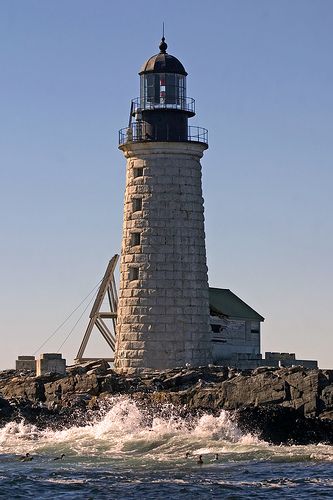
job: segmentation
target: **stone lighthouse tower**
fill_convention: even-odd
[[[184,366],[188,363],[192,366],[204,365],[210,362],[210,338],[208,289],[200,160],[207,145],[207,130],[199,127],[188,126],[188,119],[195,115],[195,100],[186,96],[186,72],[181,62],[167,52],[164,36],[159,46],[160,52],[146,61],[140,71],[140,97],[132,101],[129,126],[119,132],[119,147],[127,159],[120,283],[118,309],[117,338],[115,357],[115,368],[121,373],[133,373],[148,369],[162,369]]]

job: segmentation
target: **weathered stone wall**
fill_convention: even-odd
[[[146,368],[159,369],[182,366],[189,362],[193,367],[210,362],[210,341],[209,306],[200,159],[206,146],[198,143],[127,143],[121,147],[127,159],[127,166],[121,263],[120,268],[121,274],[118,309],[117,339],[115,366],[118,371],[130,373]]]

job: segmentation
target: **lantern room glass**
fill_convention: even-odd
[[[186,95],[186,76],[173,73],[147,73],[140,76],[140,105],[142,109],[163,108],[173,108],[183,109],[185,105]]]

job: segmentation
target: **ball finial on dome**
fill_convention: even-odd
[[[165,37],[163,36],[161,40],[161,42],[159,46],[160,52],[161,53],[165,54],[166,52],[167,47],[167,43],[165,41]]]

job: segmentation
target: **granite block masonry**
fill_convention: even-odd
[[[187,124],[187,118],[194,115],[194,104],[185,95],[185,78],[187,74],[179,61],[166,53],[166,45],[163,40],[160,46],[161,52],[147,61],[141,71],[141,96],[131,107],[135,120],[125,131],[120,133],[120,147],[127,161],[119,293],[115,368],[122,373],[134,373],[149,369],[162,369],[179,367],[187,365],[196,366],[208,364],[211,360],[209,309],[209,295],[205,247],[204,216],[200,160],[207,145],[207,134],[194,127],[196,135],[192,136]]]

